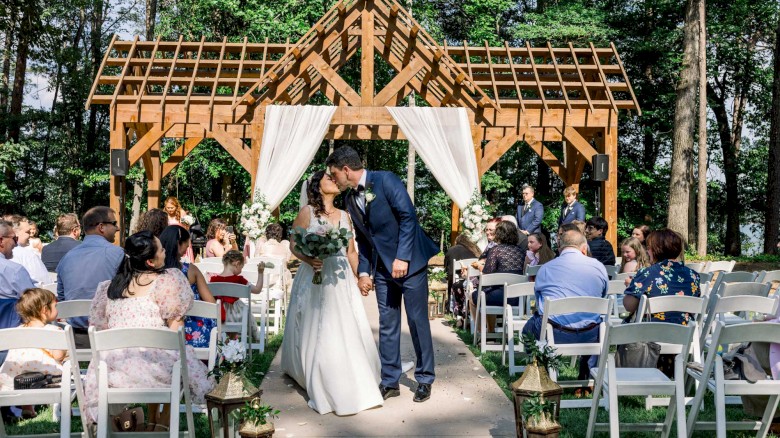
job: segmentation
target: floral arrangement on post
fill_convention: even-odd
[[[318,224],[311,232],[302,227],[294,227],[291,234],[295,243],[295,250],[309,257],[316,258],[322,260],[337,253],[343,248],[347,247],[352,237],[352,232],[345,228],[338,228],[326,221],[320,220]],[[321,273],[318,269],[314,274],[312,284],[322,284],[322,278]]]
[[[222,342],[218,343],[218,355],[220,360],[208,374],[214,376],[218,383],[224,375],[231,373],[242,377],[245,370],[244,361],[246,358],[246,347],[240,340],[234,339],[224,343]]]
[[[460,221],[463,227],[463,231],[467,234],[473,242],[477,242],[484,236],[487,221],[491,218],[492,208],[485,198],[480,194],[478,190],[475,190],[471,198],[465,208],[461,211]]]
[[[187,226],[191,226],[195,223],[195,219],[192,215],[188,214],[186,214],[180,217],[180,223]]]
[[[272,221],[272,213],[269,205],[259,190],[255,192],[254,201],[250,204],[243,204],[240,223],[244,235],[253,240],[262,236],[268,223]]]
[[[555,348],[548,345],[539,343],[532,334],[526,333],[522,335],[522,340],[526,354],[522,359],[525,365],[535,364],[542,367],[549,372],[550,369],[557,371],[564,365],[560,355],[555,353]]]
[[[431,282],[445,282],[447,278],[446,272],[444,268],[440,267],[430,267],[428,273],[428,280]]]
[[[243,437],[249,437],[272,436],[274,431],[273,424],[269,422],[269,418],[278,418],[279,411],[268,405],[262,404],[260,398],[256,397],[250,401],[246,402],[245,406],[231,414],[235,419],[242,422],[239,435]]]

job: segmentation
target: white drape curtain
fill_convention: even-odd
[[[450,198],[462,209],[466,206],[474,191],[479,186],[479,178],[470,125],[465,108],[397,107],[386,107],[399,127]]]
[[[281,106],[273,105],[266,108],[265,124],[256,179],[255,191],[264,195],[272,210],[278,207],[299,180],[313,159],[326,134],[336,108],[332,106]]]

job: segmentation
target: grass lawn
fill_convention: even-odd
[[[508,398],[512,400],[511,383],[519,378],[520,374],[510,377],[507,366],[501,365],[501,352],[488,352],[481,354],[479,348],[472,345],[472,336],[469,330],[455,329],[455,331],[491,375]],[[658,407],[649,411],[644,408],[644,399],[640,397],[619,397],[620,409],[619,416],[621,423],[648,422],[662,422],[665,417],[667,409]],[[560,415],[561,429],[560,438],[575,438],[585,436],[590,409],[562,409]],[[712,394],[708,394],[705,398],[705,407],[698,417],[699,421],[715,421],[715,413]],[[727,416],[729,421],[738,421],[746,418],[741,406],[727,405]],[[560,380],[572,380],[577,378],[577,369],[570,366],[570,361],[565,359],[567,366],[560,371]],[[659,433],[625,432],[620,436],[631,437],[657,437]],[[738,438],[755,436],[755,432],[732,432],[727,436]],[[608,422],[608,412],[600,408],[596,421],[604,423]],[[714,436],[714,431],[697,432],[692,436],[702,438]],[[565,389],[562,399],[574,399],[573,389]],[[673,423],[671,436],[676,436],[676,425]],[[595,434],[597,436],[605,436],[607,432]]]
[[[52,420],[52,414],[51,405],[38,408],[38,416],[34,419],[22,421],[14,425],[6,425],[6,432],[10,435],[17,435],[55,433],[59,431],[59,423]],[[282,342],[282,333],[269,337],[264,354],[254,354],[247,367],[247,376],[258,388],[266,374],[274,357]],[[195,414],[194,418],[197,438],[210,438],[208,419],[206,414]],[[82,432],[81,417],[73,417],[72,422],[71,432]],[[182,430],[186,429],[186,419],[182,413],[180,420],[180,426]]]

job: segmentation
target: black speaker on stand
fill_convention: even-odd
[[[600,182],[608,180],[609,174],[609,155],[605,154],[597,154],[593,156],[592,163],[593,172],[592,177],[593,181],[598,181]]]
[[[123,177],[127,175],[129,166],[129,157],[128,150],[124,149],[111,149],[110,154],[111,159],[111,163],[110,167],[112,176],[119,176]]]

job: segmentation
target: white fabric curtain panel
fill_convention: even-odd
[[[465,108],[397,107],[387,107],[401,130],[450,198],[462,209],[466,206],[474,191],[479,185],[479,178],[470,125]]]
[[[298,182],[312,160],[325,137],[330,123],[336,110],[335,106],[285,106],[271,105],[266,108],[264,133],[256,178],[255,193],[262,193],[272,210],[277,208]]]

